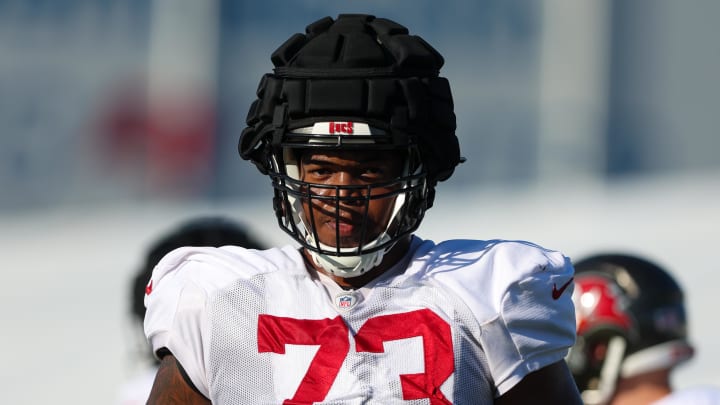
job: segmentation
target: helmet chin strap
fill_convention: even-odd
[[[693,349],[685,339],[679,339],[652,346],[636,352],[628,356],[624,359],[620,373],[621,377],[630,377],[651,371],[675,366],[689,359],[693,356]]]
[[[332,274],[339,277],[348,278],[359,276],[380,264],[384,256],[395,245],[393,244],[385,248],[373,252],[360,255],[348,256],[339,256],[320,253],[314,251],[310,251],[310,255],[315,263]],[[382,235],[370,243],[363,247],[368,249],[390,240],[389,235],[385,231]],[[324,250],[333,250],[336,248],[320,243],[319,246]],[[357,248],[341,248],[340,252],[353,252]]]
[[[346,278],[350,278],[360,276],[381,263],[384,255],[394,247],[396,243],[392,243],[385,248],[372,252],[359,255],[343,256],[339,256],[326,253],[320,253],[310,250],[310,254],[316,264],[336,276]],[[386,243],[392,239],[388,232],[404,204],[406,199],[405,194],[400,194],[396,198],[390,219],[384,231],[374,240],[362,246],[362,250],[369,250],[384,243]],[[318,241],[317,245],[325,252],[339,251],[343,253],[351,253],[358,250],[358,248],[337,248],[322,243]],[[316,245],[313,237],[312,232],[306,232],[305,239],[310,245]],[[299,225],[300,224],[307,229],[304,222],[300,217]],[[301,212],[297,208],[294,212]]]

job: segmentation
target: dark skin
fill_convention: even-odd
[[[391,180],[399,176],[402,169],[399,159],[388,152],[329,152],[304,154],[300,160],[300,173],[303,180],[317,184],[334,185],[363,185]],[[366,239],[371,240],[382,232],[388,220],[393,199],[372,200],[366,208],[364,203],[346,201],[340,204],[340,220],[338,225],[334,204],[325,202],[305,203],[306,217],[310,218],[308,210],[313,209],[314,226],[321,242],[332,247],[337,243],[336,233],[339,229],[341,247],[355,246],[363,233],[363,227],[360,220],[367,213],[369,221],[364,230]],[[495,400],[495,404],[582,404],[577,388],[565,362],[561,360],[527,375],[509,391]],[[148,401],[149,405],[169,405],[173,404],[202,405],[210,404],[209,400],[197,392],[186,382],[174,357],[170,354],[163,358]],[[386,255],[380,264],[365,274],[352,278],[343,278],[332,274],[315,264],[308,253],[304,252],[309,270],[322,272],[330,277],[339,285],[346,288],[360,288],[385,272],[402,258],[410,247],[410,236],[399,241]],[[314,192],[321,194],[330,191],[318,188]],[[366,191],[355,190],[359,197]],[[392,189],[372,191],[382,193]]]
[[[499,405],[522,404],[558,404],[579,405],[583,404],[578,390],[567,365],[564,360],[560,360],[541,369],[527,375],[506,393],[500,397],[495,399],[494,403]]]
[[[370,184],[388,182],[400,176],[402,172],[402,159],[397,153],[386,151],[377,152],[345,151],[318,153],[304,153],[300,159],[300,176],[302,180],[313,184],[349,186],[365,186]],[[339,229],[341,247],[354,247],[362,237],[363,231],[362,220],[367,217],[365,229],[365,242],[375,239],[384,229],[389,220],[394,197],[390,198],[371,199],[366,209],[364,201],[342,201],[339,207],[340,227],[336,222],[335,207],[332,203],[319,200],[303,204],[306,217],[314,219],[314,226],[321,242],[329,246],[336,246],[336,233]],[[304,252],[308,266],[327,275],[344,288],[360,288],[382,274],[400,260],[409,249],[411,237],[409,236],[400,241],[383,257],[383,261],[373,269],[359,277],[345,278],[334,275],[314,263],[307,251]],[[397,185],[380,188],[373,188],[372,195],[376,195],[391,192]],[[358,190],[353,193],[349,191],[342,191],[339,196],[344,197],[354,196],[364,197],[365,192]],[[335,192],[328,189],[317,188],[310,190],[319,195],[325,195]],[[312,217],[309,211],[314,209]]]
[[[672,370],[671,368],[666,368],[645,373],[631,377],[620,378],[617,383],[613,397],[609,400],[609,405],[650,404],[663,398],[673,392],[670,377]]]
[[[195,390],[187,383],[183,377],[178,364],[173,355],[167,354],[162,359],[146,405],[171,405],[175,404],[198,405],[209,405],[211,402]]]

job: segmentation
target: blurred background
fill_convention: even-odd
[[[0,247],[4,285],[0,300],[2,328],[0,387],[7,404],[112,404],[120,384],[135,373],[142,358],[141,331],[129,316],[130,282],[150,242],[180,221],[196,215],[221,214],[240,221],[267,243],[289,243],[273,221],[270,181],[237,155],[236,145],[261,75],[272,68],[269,56],[284,40],[319,18],[344,13],[368,13],[396,20],[431,43],[447,60],[442,74],[450,80],[455,100],[460,143],[467,160],[438,191],[438,198],[418,234],[433,240],[457,237],[527,239],[562,251],[574,258],[609,249],[643,254],[666,266],[687,290],[691,333],[698,356],[674,375],[677,387],[720,382],[717,316],[713,308],[720,272],[716,253],[720,222],[720,101],[719,1],[623,0],[596,2],[498,0],[398,1],[246,0],[0,0]]]

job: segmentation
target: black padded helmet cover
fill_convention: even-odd
[[[247,116],[247,127],[242,133],[239,144],[241,158],[253,161],[262,173],[267,174],[272,168],[272,155],[278,152],[283,136],[288,130],[310,125],[320,121],[359,121],[387,131],[398,144],[415,144],[419,149],[429,188],[450,177],[461,160],[458,141],[455,133],[456,123],[451,92],[448,80],[438,75],[444,61],[441,55],[420,37],[409,34],[407,28],[393,21],[372,15],[339,15],[337,19],[326,17],[307,26],[305,34],[294,34],[271,55],[275,73],[264,74],[258,87],[256,100],[252,103]]]

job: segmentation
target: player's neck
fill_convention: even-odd
[[[364,286],[384,273],[399,261],[400,261],[408,250],[410,245],[411,237],[409,236],[397,242],[389,252],[385,254],[381,263],[373,269],[362,275],[350,278],[345,278],[334,275],[316,264],[312,259],[307,251],[303,252],[306,264],[317,271],[326,275],[330,278],[343,289],[358,289]]]

